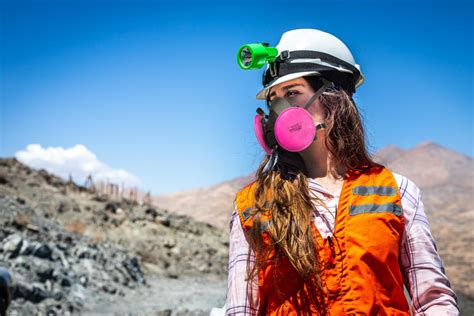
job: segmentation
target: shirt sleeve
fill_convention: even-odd
[[[443,263],[437,251],[436,243],[431,233],[428,219],[425,213],[420,190],[412,181],[405,177],[401,176],[399,180],[400,193],[405,216],[405,233],[402,242],[400,252],[400,262],[405,284],[411,298],[411,307],[414,315],[418,316],[443,315],[459,315],[459,309],[457,303],[457,298],[445,273]]]
[[[250,248],[238,216],[236,205],[234,199],[234,205],[229,224],[230,233],[229,236],[229,251],[228,274],[227,291],[225,307],[226,307],[225,315],[257,315],[258,307],[258,275],[251,282],[246,280],[247,269],[251,269],[255,261],[255,252]]]

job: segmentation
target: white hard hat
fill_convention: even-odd
[[[354,90],[363,83],[364,78],[359,65],[355,63],[354,59],[349,49],[343,42],[333,35],[316,29],[295,29],[284,33],[276,47],[279,53],[277,60],[282,61],[284,63],[276,65],[281,71],[273,69],[271,64],[268,63],[263,75],[263,83],[264,87],[256,96],[257,99],[265,100],[270,88],[280,83],[300,77],[312,75],[319,75],[324,76],[333,82],[336,79],[340,79]],[[332,74],[329,79],[326,74]],[[279,66],[285,64],[283,68]]]

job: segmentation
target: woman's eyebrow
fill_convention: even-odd
[[[283,87],[282,90],[286,90],[285,91],[293,87],[298,86],[304,86],[303,84],[297,83],[298,84],[293,84]],[[268,97],[270,97],[276,94],[276,92],[274,91],[270,93]]]

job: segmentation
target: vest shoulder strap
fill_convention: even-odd
[[[242,188],[237,192],[235,201],[239,219],[245,232],[252,228],[253,221],[250,216],[250,212],[255,203],[254,200],[254,195],[256,184],[256,180],[248,184]]]
[[[252,229],[254,225],[255,205],[255,193],[257,181],[255,180],[244,187],[238,191],[235,201],[239,219],[245,232],[247,232]],[[259,217],[260,227],[260,231],[265,234],[268,230],[271,223],[271,210],[266,210],[268,211],[258,213]],[[267,192],[267,199],[264,204],[266,209],[270,205],[271,193]]]

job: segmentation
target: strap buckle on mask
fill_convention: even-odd
[[[318,131],[318,129],[322,129],[327,127],[325,123],[320,123],[315,126],[315,127]]]

